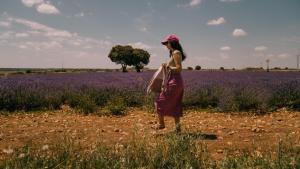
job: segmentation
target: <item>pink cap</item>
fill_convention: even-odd
[[[172,35],[168,35],[161,43],[164,45],[169,41],[175,41],[179,42],[179,40],[175,34],[170,34]]]

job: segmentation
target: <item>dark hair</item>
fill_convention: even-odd
[[[185,61],[186,55],[183,51],[181,44],[177,41],[169,41],[171,46],[174,50],[178,50],[181,52],[182,58],[182,62],[184,59]],[[172,56],[172,52],[170,49],[170,58]]]

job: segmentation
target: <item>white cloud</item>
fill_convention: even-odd
[[[231,50],[231,47],[227,46],[224,46],[219,49],[222,51],[220,54],[221,59],[225,59],[223,60],[228,59],[229,59],[229,54],[227,52]]]
[[[259,52],[266,51],[268,48],[264,46],[258,46],[257,48],[256,46],[254,50],[257,52]]]
[[[37,22],[20,18],[8,17],[5,19],[9,22],[15,27],[22,28],[22,32],[18,32],[8,31],[4,33],[0,32],[0,46],[11,46],[19,50],[24,50],[24,55],[27,55],[29,57],[33,57],[33,55],[42,56],[45,58],[56,58],[63,57],[68,58],[68,64],[73,65],[79,65],[78,63],[87,65],[91,63],[97,65],[95,63],[100,54],[107,54],[112,45],[111,39],[96,39],[79,35],[75,32],[70,32],[66,30],[57,29]],[[83,58],[85,57],[93,58],[96,61],[86,60],[74,61],[73,59],[79,58]],[[142,43],[136,43],[135,45],[145,48],[149,48],[150,47]],[[103,64],[104,67],[108,65],[111,62],[108,60],[106,64]],[[28,36],[28,38],[19,38],[21,37],[25,37]]]
[[[15,31],[9,30],[0,32],[0,47],[10,47],[7,49],[13,51],[12,58],[15,58],[13,63],[22,67],[61,67],[63,61],[64,63],[64,67],[101,67],[106,68],[111,67],[118,67],[109,60],[106,55],[108,54],[112,46],[112,37],[108,36],[101,39],[97,39],[93,37],[86,37],[70,31],[48,26],[31,20],[9,16],[2,16],[6,20],[2,20],[11,23],[12,28],[16,28]],[[18,59],[23,56],[32,61],[28,62],[15,62]],[[135,45],[144,48],[150,48],[150,46],[142,43],[135,43]],[[48,61],[44,63],[43,59],[48,59]],[[0,62],[3,65],[10,63]],[[26,37],[28,34],[28,38],[19,38],[22,37]]]
[[[101,43],[99,44],[107,46],[111,46],[112,44],[110,41],[106,40],[102,40],[100,41]]]
[[[192,7],[199,6],[201,4],[202,0],[192,0],[187,4],[177,4],[178,9],[179,8],[184,7]]]
[[[83,49],[91,49],[93,47],[89,46],[84,46]]]
[[[7,42],[7,40],[2,40],[0,37],[0,46],[5,45]]]
[[[35,30],[31,30],[27,31],[28,34],[33,35],[39,35],[44,34],[42,32]]]
[[[15,18],[8,18],[8,20],[16,23],[21,24],[30,28],[33,30],[37,31],[41,31],[44,32],[44,35],[50,37],[71,37],[76,35],[64,30],[60,30],[50,27],[47,26],[39,23],[23,19]]]
[[[29,28],[30,30],[31,31],[27,31],[30,35],[48,38],[53,41],[65,42],[67,44],[74,46],[78,46],[82,44],[85,44],[85,46],[91,46],[97,48],[107,48],[111,46],[113,44],[108,40],[97,40],[92,38],[79,36],[77,33],[72,33],[68,31],[54,28],[47,26],[33,21],[17,18],[13,18],[11,17],[7,19],[10,21],[10,22],[20,24],[25,26]],[[11,33],[10,34],[4,35],[2,36],[7,38]],[[136,45],[140,45],[142,44],[138,44]]]
[[[241,0],[220,0],[220,2],[239,2]]]
[[[235,29],[232,34],[234,37],[238,37],[247,36],[247,32],[242,29]]]
[[[219,49],[222,51],[230,51],[231,49],[232,48],[228,46],[224,46]]]
[[[25,6],[30,7],[31,7],[35,6],[36,10],[40,13],[47,14],[59,14],[60,12],[55,6],[50,3],[50,1],[46,1],[46,2],[43,0],[22,0],[22,2]]]
[[[95,47],[106,48],[112,46],[112,42],[111,42],[107,40],[98,40],[90,38],[84,37],[77,37],[77,39],[81,42],[83,43],[81,44],[90,45],[91,45]]]
[[[50,31],[54,29],[47,26],[40,24],[36,22],[31,21],[23,19],[15,18],[9,17],[11,18],[8,18],[9,21],[24,25],[25,26],[26,26],[34,30],[46,31]]]
[[[17,46],[21,49],[27,49],[27,46],[25,45],[19,45]]]
[[[148,30],[146,27],[142,27],[141,29],[140,27],[140,31],[145,32],[149,31]]]
[[[22,2],[25,6],[30,7],[31,7],[35,5],[40,4],[44,2],[43,0],[22,0]]]
[[[4,32],[0,34],[0,38],[1,40],[4,39],[6,40],[11,38],[13,36],[14,32],[12,31],[6,31],[8,32]]]
[[[290,55],[286,53],[282,53],[284,54],[280,54],[276,57],[280,59],[285,59],[289,57],[290,57]]]
[[[14,35],[18,38],[22,38],[30,36],[26,33],[17,33]]]
[[[221,18],[211,20],[207,22],[207,25],[219,25],[225,23],[226,21],[223,17],[219,17]]]
[[[82,12],[74,15],[76,16],[74,17],[84,17],[86,15],[84,14],[86,13]]]
[[[46,3],[41,3],[43,4],[38,5],[36,9],[37,9],[38,12],[45,14],[58,14],[60,13],[58,9],[54,6],[50,4]]]
[[[40,47],[40,48],[51,49],[63,48],[63,47],[59,42],[53,41],[49,41],[51,42],[43,42],[37,45],[41,46]]]
[[[252,56],[257,57],[265,57],[265,54],[260,52],[258,53],[253,53]]]
[[[200,5],[202,1],[200,0],[191,0],[190,4],[188,5],[193,6],[195,6]]]
[[[73,41],[73,45],[78,46],[82,45],[81,44],[79,41],[75,41],[74,43]]]
[[[138,48],[145,49],[146,50],[154,48],[153,47],[142,42],[137,42],[133,43],[129,43],[128,45],[130,45],[134,47],[134,48]]]
[[[54,31],[50,31],[45,34],[46,36],[51,37],[64,37],[68,38],[69,37],[76,36],[76,34],[73,34],[67,31],[61,30],[52,30]]]
[[[56,41],[44,41],[40,42],[34,41],[28,41],[26,42],[19,42],[18,44],[14,44],[18,47],[22,49],[31,49],[31,50],[33,49],[37,51],[51,49],[60,49],[64,47],[58,42]]]
[[[6,27],[7,28],[11,26],[11,23],[10,22],[2,21],[0,23],[0,27]]]

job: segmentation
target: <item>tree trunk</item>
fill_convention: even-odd
[[[127,66],[128,65],[122,64],[122,72],[127,72],[126,68]]]
[[[143,66],[139,65],[135,65],[135,68],[137,72],[141,72],[141,69],[143,69]]]

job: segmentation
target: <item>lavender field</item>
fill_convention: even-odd
[[[124,112],[127,107],[138,107],[153,108],[153,96],[146,95],[146,85],[155,71],[146,71],[141,73],[131,72],[126,73],[118,72],[93,72],[71,73],[62,73],[17,75],[0,78],[0,110],[12,112],[18,110],[27,110],[25,111],[48,109],[59,109],[62,104],[67,104],[85,113],[92,113],[103,107],[107,108],[112,114],[120,114]],[[262,113],[284,107],[294,110],[300,110],[300,72],[260,72],[238,71],[190,71],[186,70],[181,73],[184,80],[185,90],[183,103],[185,109],[194,108],[215,109],[219,111],[252,111],[258,113]]]

